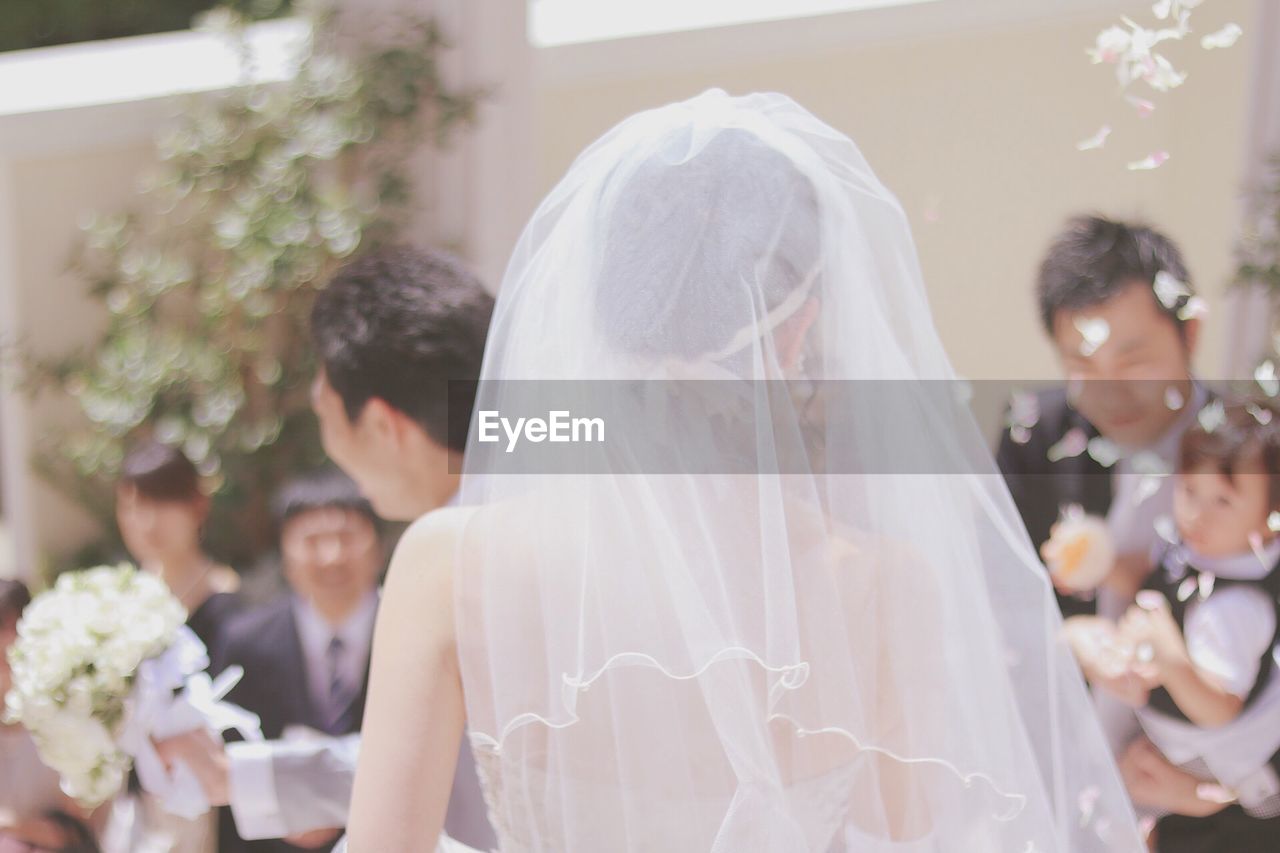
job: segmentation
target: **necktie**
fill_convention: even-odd
[[[324,718],[324,728],[327,733],[337,735],[349,733],[355,728],[357,721],[355,717],[355,686],[349,683],[343,670],[343,663],[345,652],[345,645],[339,636],[334,635],[326,650],[326,659],[329,679],[327,700]]]

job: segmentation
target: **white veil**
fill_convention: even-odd
[[[456,577],[459,649],[471,737],[503,851],[790,853],[794,851],[1142,851],[1129,803],[1069,652],[1047,579],[971,415],[951,403],[954,375],[932,324],[907,219],[850,140],[780,94],[733,97],[717,90],[627,119],[586,150],[538,209],[516,248],[498,298],[476,408],[513,419],[552,408],[605,415],[603,443],[481,443],[474,417],[460,501],[473,506]]]

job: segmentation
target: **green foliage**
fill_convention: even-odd
[[[1243,236],[1239,249],[1240,263],[1237,274],[1237,284],[1264,284],[1274,291],[1280,292],[1280,156],[1272,160],[1270,182],[1259,190],[1252,199],[1251,225]]]
[[[128,444],[144,434],[180,445],[217,489],[208,537],[213,551],[226,559],[246,561],[270,542],[268,499],[283,478],[323,458],[307,393],[313,370],[307,325],[313,295],[337,265],[364,247],[393,238],[410,200],[402,167],[408,149],[424,137],[442,142],[471,115],[478,94],[448,88],[436,63],[445,43],[431,22],[406,23],[401,44],[338,52],[330,17],[319,15],[297,76],[284,84],[245,87],[194,100],[158,144],[160,167],[142,191],[135,210],[88,217],[77,261],[110,319],[98,345],[36,370],[36,387],[53,385],[76,398],[89,425],[52,438],[41,469],[107,523],[110,519],[111,487]]]
[[[292,4],[287,0],[234,0],[230,3],[219,4],[217,0],[3,0],[3,15],[0,19],[0,51],[5,51],[187,29],[195,16],[217,5],[227,5],[252,19],[266,19],[287,12]]]

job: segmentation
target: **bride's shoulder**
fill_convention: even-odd
[[[416,550],[429,549],[448,543],[456,544],[467,524],[477,511],[477,507],[469,506],[447,506],[429,512],[410,524],[402,536],[397,550],[403,545]]]
[[[437,588],[448,584],[457,552],[467,521],[475,510],[470,507],[446,507],[428,513],[411,524],[402,535],[393,552],[385,584],[387,590],[422,591],[429,587]]]

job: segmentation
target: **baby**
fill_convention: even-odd
[[[1260,402],[1226,405],[1221,423],[1201,423],[1186,431],[1180,448],[1174,495],[1174,531],[1165,531],[1166,543],[1153,555],[1156,566],[1134,603],[1116,624],[1087,616],[1068,621],[1068,638],[1090,682],[1134,707],[1145,734],[1169,762],[1202,779],[1226,787],[1238,803],[1213,818],[1218,824],[1230,823],[1231,850],[1280,850],[1280,677],[1277,653],[1280,629],[1280,543],[1273,528],[1280,527],[1280,414]],[[1057,557],[1079,554],[1080,544],[1051,540],[1044,553],[1052,569]]]

